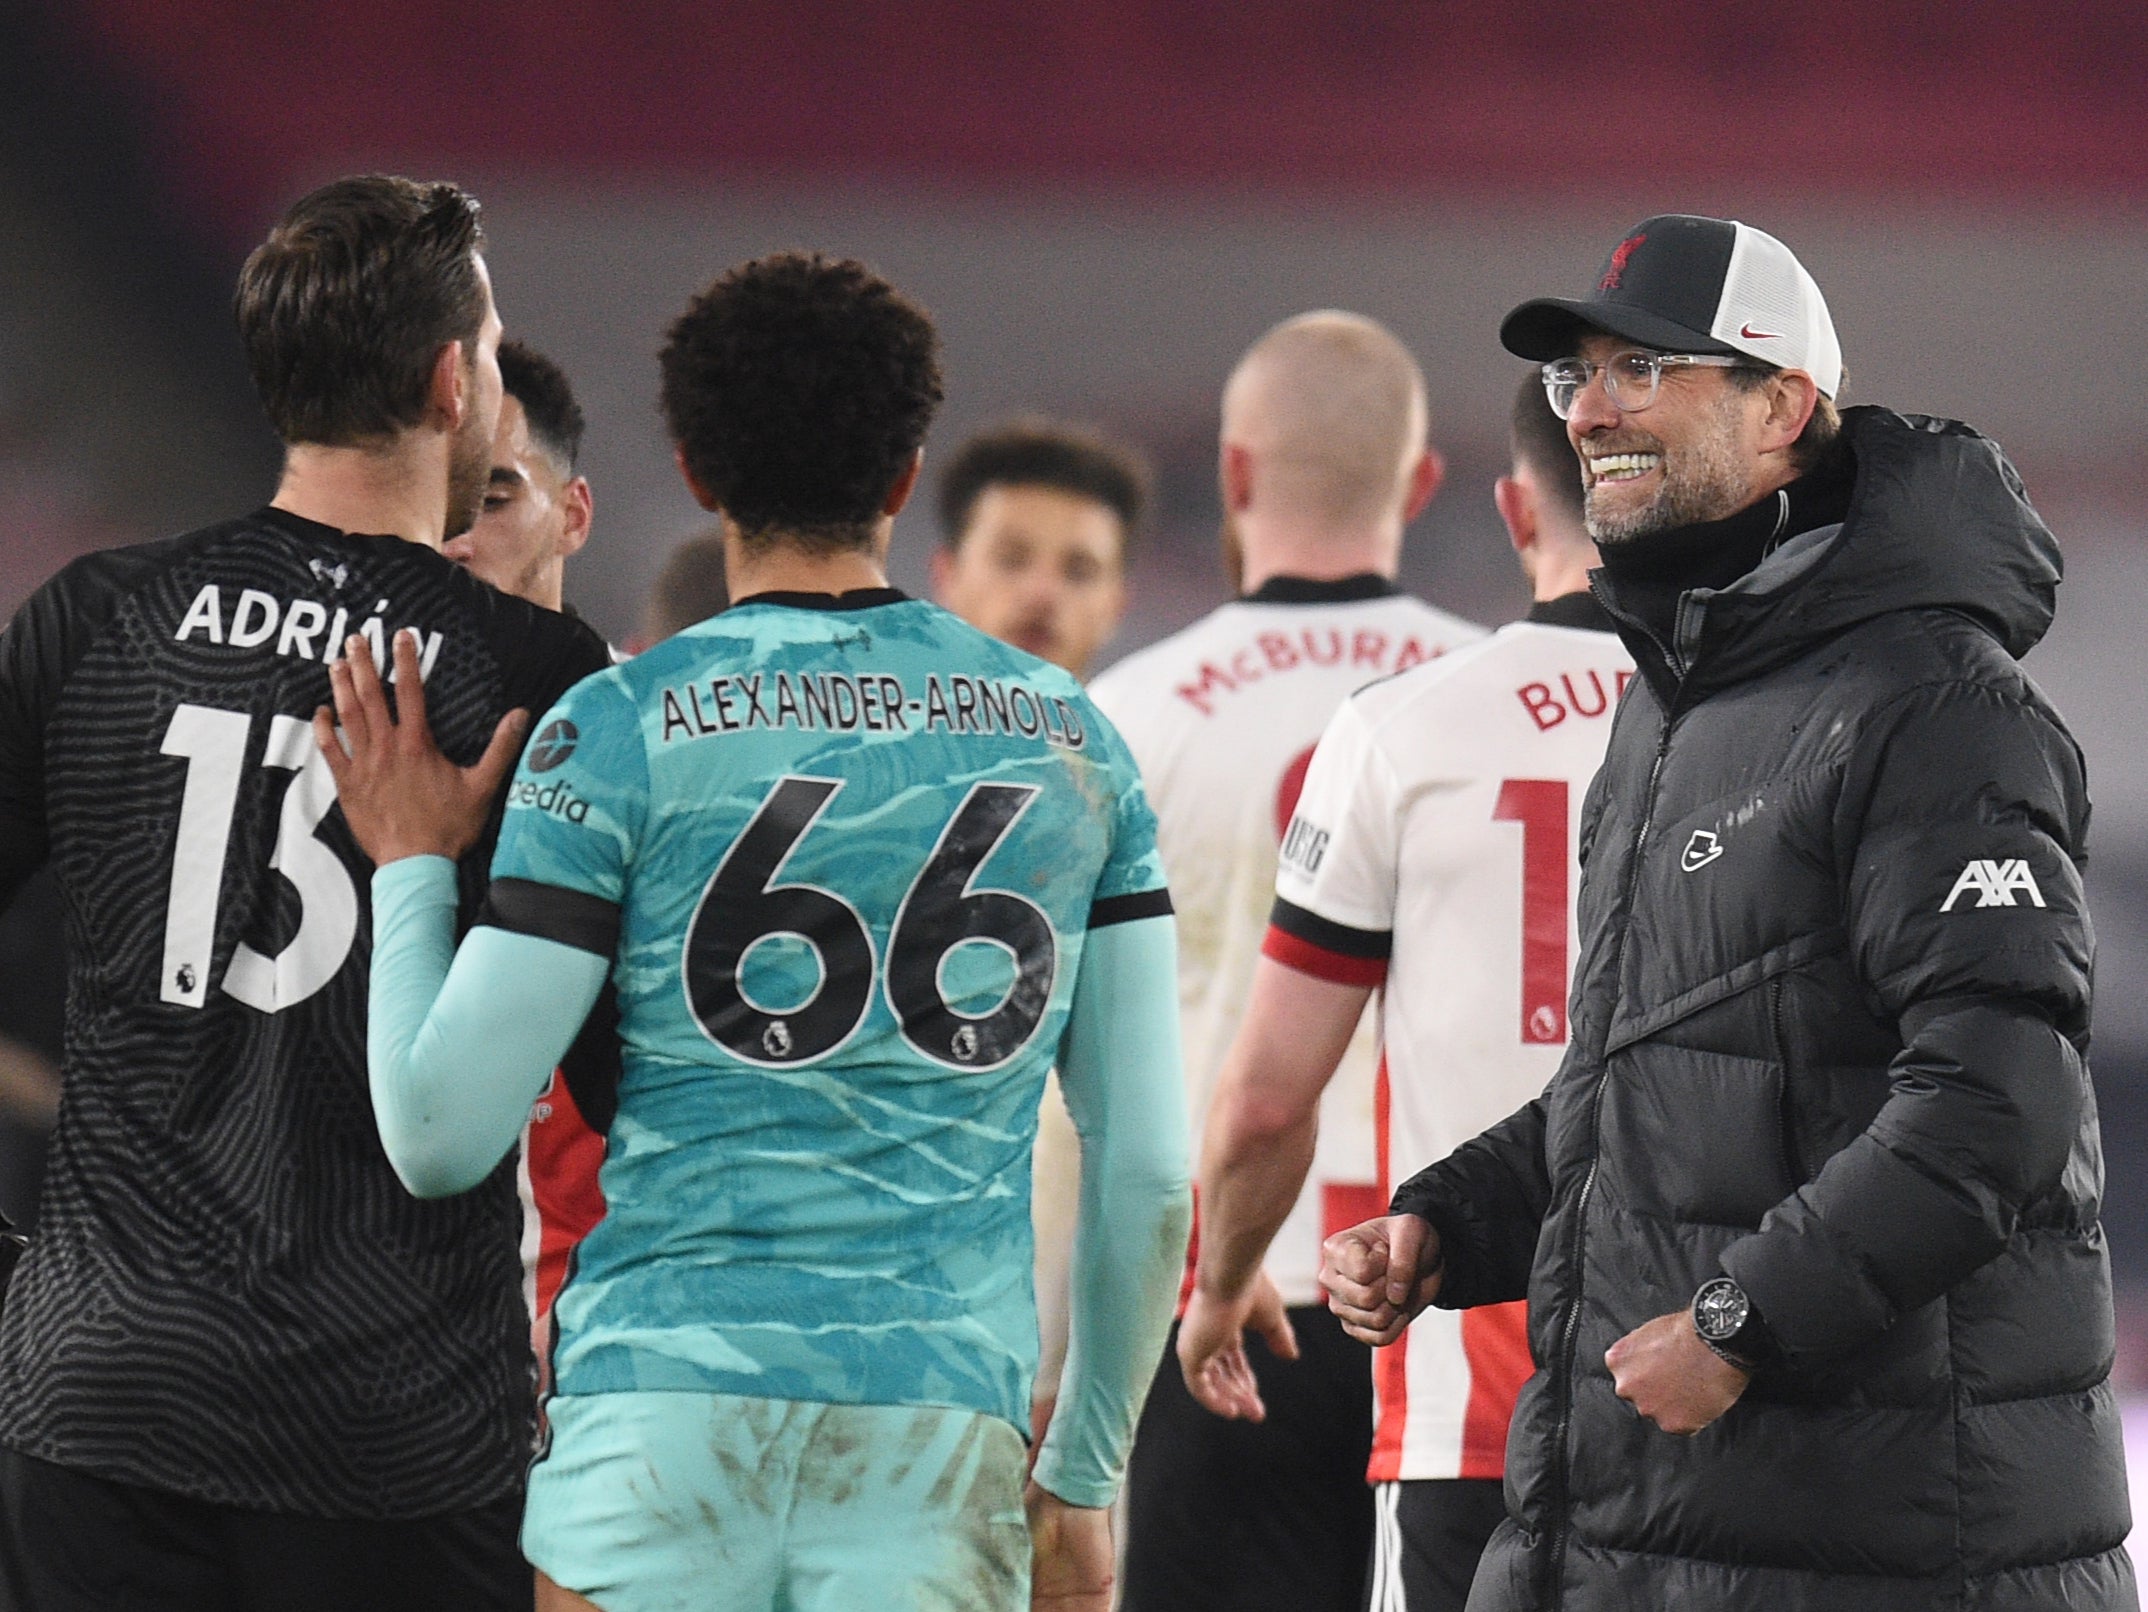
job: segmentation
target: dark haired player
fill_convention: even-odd
[[[454,186],[375,176],[336,182],[299,201],[249,259],[238,283],[237,319],[261,398],[288,451],[270,506],[186,536],[83,558],[42,588],[0,639],[0,893],[49,860],[66,897],[73,964],[61,1115],[34,1243],[16,1274],[0,1328],[0,1560],[16,1601],[32,1608],[510,1608],[531,1600],[514,1537],[532,1410],[515,1271],[516,1202],[510,1169],[453,1203],[418,1204],[399,1188],[372,1127],[363,1080],[370,867],[342,822],[308,726],[345,638],[414,633],[436,733],[450,755],[507,762],[520,735],[508,708],[540,706],[606,659],[597,638],[571,621],[480,587],[436,552],[477,514],[499,402],[498,336],[475,203]],[[475,855],[448,877],[449,908],[473,911],[484,863]]]
[[[1085,678],[1097,652],[1115,631],[1126,605],[1125,563],[1128,543],[1142,516],[1148,471],[1130,452],[1083,430],[1033,418],[989,430],[965,442],[940,476],[939,498],[942,544],[933,555],[934,586],[940,602],[972,625]]]
[[[552,360],[524,343],[502,342],[498,354],[503,391],[482,511],[468,530],[447,540],[442,552],[494,587],[554,610],[563,608],[564,562],[587,543],[594,511],[590,484],[576,469],[585,422],[566,375]]]
[[[626,1058],[604,1177],[608,1205],[560,1295],[550,1449],[534,1468],[523,1538],[546,1608],[837,1610],[886,1603],[1010,1612],[1037,1604],[1105,1612],[1113,1574],[1108,1519],[1142,1388],[1163,1341],[1189,1216],[1170,909],[1133,760],[1071,676],[887,587],[883,559],[940,394],[936,333],[923,313],[859,264],[786,254],[746,264],[714,282],[673,326],[663,356],[663,405],[690,488],[723,519],[733,607],[580,686],[544,719],[513,785],[484,918],[456,951],[452,852],[473,834],[493,773],[443,761],[411,708],[392,726],[363,641],[335,675],[349,758],[321,716],[316,731],[353,827],[380,864],[371,1053],[374,1104],[390,1156],[415,1192],[456,1194],[493,1171],[605,979],[618,980]],[[1024,1501],[1024,1439],[1036,1346],[1027,1194],[1039,1093],[1054,1061],[1083,1138],[1084,1189],[1067,1385]]]

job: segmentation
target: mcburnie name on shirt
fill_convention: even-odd
[[[1379,677],[1401,672],[1445,654],[1444,645],[1428,644],[1414,634],[1398,638],[1368,626],[1347,631],[1331,626],[1288,631],[1264,631],[1251,634],[1248,641],[1228,654],[1201,660],[1191,681],[1177,684],[1172,693],[1206,717],[1214,715],[1219,699],[1272,677],[1304,668],[1353,667]]]
[[[713,677],[662,690],[663,744],[761,729],[815,732],[915,732],[1040,738],[1073,752],[1086,748],[1086,729],[1072,703],[1009,680],[963,674],[930,674],[921,694],[897,675],[782,672]]]

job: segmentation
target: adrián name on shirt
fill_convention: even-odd
[[[1077,752],[1086,747],[1086,731],[1078,712],[1064,698],[1041,694],[1019,683],[962,674],[929,674],[921,697],[892,674],[799,673],[779,672],[716,677],[662,690],[662,743],[763,729],[835,732],[944,732],[952,734],[1038,738]]]
[[[1376,629],[1305,628],[1292,632],[1263,631],[1226,656],[1202,660],[1192,681],[1178,684],[1173,692],[1206,716],[1213,715],[1215,699],[1271,677],[1308,666],[1325,668],[1346,664],[1367,670],[1374,678],[1400,672],[1446,653],[1443,645],[1428,645],[1413,635],[1399,639]]]
[[[313,599],[283,600],[253,587],[241,590],[227,619],[220,584],[202,585],[191,601],[172,637],[181,644],[197,638],[212,644],[237,649],[271,648],[276,655],[331,664],[340,656],[353,630],[366,638],[376,665],[383,667],[391,684],[397,675],[387,648],[390,638],[384,623],[392,602],[381,598],[363,619],[356,621],[349,607],[330,607]],[[428,679],[444,645],[444,633],[410,626],[419,639],[421,679]]]

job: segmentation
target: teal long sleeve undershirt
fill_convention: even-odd
[[[465,1191],[484,1180],[514,1145],[534,1101],[571,1044],[598,996],[612,960],[563,944],[488,927],[473,928],[458,950],[454,938],[457,901],[455,866],[443,857],[424,856],[387,863],[373,874],[374,946],[371,968],[368,1050],[370,1092],[383,1145],[398,1176],[414,1195],[428,1199]]]
[[[1088,935],[1058,1067],[1067,1105],[1082,1140],[1082,1185],[1073,1259],[1071,1337],[1058,1407],[1036,1466],[1037,1483],[1074,1506],[1109,1506],[1116,1494],[1139,1411],[1168,1333],[1190,1228],[1189,1141],[1180,1061],[1174,921],[1160,916],[1107,926]],[[374,929],[368,1045],[371,1094],[384,1147],[400,1179],[418,1197],[447,1196],[480,1183],[514,1145],[534,1099],[578,1032],[609,970],[611,960],[559,943],[480,926],[455,947],[456,880],[451,861],[416,856],[378,868],[373,879]]]
[[[1081,1189],[1072,1260],[1069,1346],[1059,1399],[1034,1471],[1037,1484],[1074,1506],[1105,1507],[1115,1498],[1139,1413],[1168,1336],[1191,1229],[1188,1123],[1181,1061],[1174,919],[1156,916],[1098,929],[1087,938],[1058,1070],[1067,1107],[1082,1143]]]

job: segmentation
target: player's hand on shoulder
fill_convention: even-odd
[[[331,670],[334,715],[325,706],[316,712],[313,732],[336,783],[338,799],[355,840],[376,866],[418,854],[458,857],[479,839],[493,802],[516,759],[530,719],[524,710],[511,711],[501,719],[484,754],[470,768],[459,767],[440,752],[429,730],[416,636],[407,630],[396,634],[393,647],[397,711],[390,714],[386,693],[366,640],[355,635]]]
[[[1244,1294],[1227,1298],[1196,1285],[1178,1332],[1177,1353],[1189,1392],[1207,1411],[1227,1419],[1243,1419],[1257,1423],[1265,1420],[1265,1409],[1246,1347],[1247,1332],[1258,1334],[1276,1356],[1293,1361],[1299,1357],[1299,1345],[1279,1293],[1263,1270]]]
[[[1032,1544],[1033,1558],[1031,1606],[1034,1612],[1110,1612],[1115,1586],[1116,1555],[1112,1538],[1109,1508],[1087,1508],[1070,1505],[1032,1481],[1024,1492]]]
[[[1421,1216],[1405,1214],[1376,1218],[1335,1234],[1324,1241],[1320,1277],[1331,1309],[1349,1335],[1374,1346],[1390,1344],[1437,1294],[1443,1263],[1437,1231]]]

